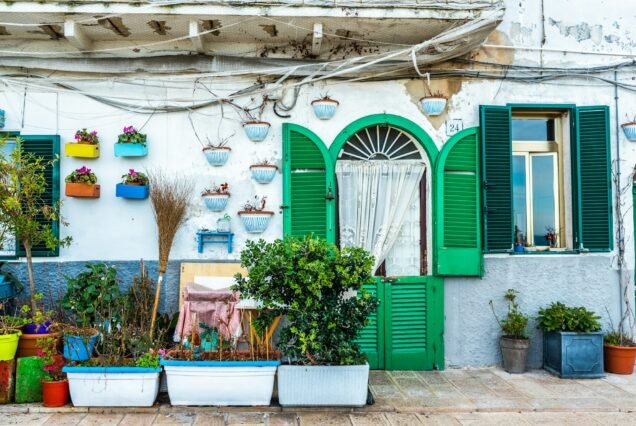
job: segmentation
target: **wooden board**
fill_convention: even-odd
[[[231,277],[240,272],[246,276],[247,272],[239,263],[181,263],[180,276],[179,301],[179,307],[181,307],[182,301],[182,291],[186,284],[193,282],[195,276],[206,276]]]

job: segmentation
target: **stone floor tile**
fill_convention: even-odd
[[[226,416],[226,423],[228,426],[241,425],[266,425],[266,420],[265,415],[260,413],[227,413]]]
[[[513,411],[532,410],[532,406],[524,399],[489,398],[475,398],[470,400],[470,401],[474,403],[478,411]]]
[[[416,413],[385,413],[385,416],[391,426],[413,426],[420,425],[421,422]]]
[[[428,387],[436,397],[443,398],[460,398],[463,396],[458,389],[450,383],[444,384],[432,384]]]
[[[450,384],[446,377],[440,372],[436,371],[417,371],[419,377],[426,383],[430,385]]]
[[[407,400],[413,398],[435,397],[436,395],[429,389],[423,385],[418,386],[411,386],[402,388],[402,392],[404,393]]]
[[[66,426],[71,426],[78,425],[81,420],[89,414],[83,413],[55,413],[43,424],[47,425]]]
[[[351,426],[352,424],[349,418],[348,414],[339,414],[317,413],[302,413],[300,416],[300,426]]]
[[[81,421],[77,426],[115,426],[119,424],[123,417],[123,414],[96,414],[88,413]]]
[[[529,379],[523,379],[525,380],[520,380],[513,383],[513,388],[523,397],[535,398],[539,398],[558,397],[558,395],[548,388],[543,384],[533,381]]]
[[[557,384],[547,384],[543,386],[548,389],[560,397],[570,398],[577,397],[598,397],[599,395],[591,388],[578,383],[561,383]]]
[[[545,398],[541,399],[528,399],[527,402],[537,411],[611,411],[617,411],[617,407],[612,404],[607,400],[599,398]]]
[[[632,398],[636,397],[636,395],[632,394],[617,386],[615,386],[605,381],[599,380],[583,380],[577,381],[580,385],[593,390],[598,396],[603,397],[608,399],[615,398]]]
[[[418,414],[417,416],[421,423],[425,425],[438,426],[451,426],[462,425],[454,416],[447,414]]]
[[[413,376],[415,377],[394,377],[394,381],[396,382],[399,387],[420,386],[425,386],[423,381],[417,377]]]
[[[374,385],[393,385],[395,384],[393,380],[387,371],[370,371],[369,384]]]
[[[221,413],[210,413],[204,414],[200,413],[195,416],[194,425],[201,426],[205,425],[206,426],[225,426],[225,415]]]
[[[176,412],[178,413],[171,413],[169,414],[161,413],[157,415],[153,424],[158,425],[192,425],[197,414],[191,413]]]
[[[404,370],[397,370],[393,371],[390,371],[389,374],[391,377],[395,379],[400,378],[417,378],[418,374],[414,371]]]
[[[39,403],[34,404],[30,404],[28,411],[30,414],[33,413],[89,413],[89,407],[76,407],[70,404],[60,407],[46,407]]]
[[[557,426],[566,426],[570,425],[585,426],[590,426],[599,424],[593,417],[586,413],[574,413],[570,412],[566,413],[548,412],[531,412],[527,413],[524,413],[525,420],[534,425]]]
[[[0,414],[0,426],[10,425],[33,426],[39,426],[44,424],[53,414],[47,413],[25,414],[21,413],[17,414],[6,414],[2,413],[4,414]]]
[[[523,414],[515,413],[461,413],[454,415],[454,418],[458,420],[460,425],[504,425],[508,426],[523,425],[530,425],[524,418]]]
[[[590,415],[602,425],[610,426],[611,425],[632,425],[636,424],[636,413],[621,413],[616,412],[612,413],[594,413]]]
[[[383,413],[356,413],[350,415],[350,419],[353,426],[388,426],[389,424]]]
[[[286,414],[272,413],[267,418],[267,426],[297,426],[299,421],[297,415],[293,414]]]
[[[399,387],[395,385],[372,385],[371,388],[373,393],[376,398],[403,398],[404,394],[401,392]]]
[[[119,426],[151,426],[156,418],[157,414],[153,413],[128,413],[130,414],[125,414],[123,418],[119,424]]]

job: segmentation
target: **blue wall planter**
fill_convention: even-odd
[[[562,378],[583,379],[604,377],[604,363],[603,332],[584,333],[566,332],[551,332],[544,334],[544,369]]]
[[[116,157],[145,157],[148,153],[148,149],[147,145],[140,144],[126,143],[115,143],[114,147],[114,152]]]
[[[420,104],[423,111],[429,116],[437,116],[443,113],[447,103],[447,99],[442,97],[424,97],[420,99]]]
[[[311,104],[314,111],[316,117],[322,120],[329,120],[335,115],[339,102],[328,98],[324,98],[322,99],[314,100]]]
[[[148,198],[149,194],[149,185],[127,185],[122,183],[116,184],[116,197],[126,198],[131,199],[144,199]]]
[[[271,125],[266,122],[248,122],[243,124],[244,131],[249,139],[254,142],[260,142],[264,140],[267,136]]]
[[[210,165],[216,166],[220,166],[224,165],[227,161],[229,157],[231,150],[229,147],[207,147],[202,150],[205,156]]]
[[[97,332],[95,334],[89,337],[85,337],[73,335],[64,335],[64,342],[63,355],[65,359],[73,361],[85,361],[91,358],[99,336]]]
[[[207,195],[203,196],[204,202],[208,209],[212,211],[217,212],[223,211],[226,207],[228,203],[229,198],[229,194],[220,194],[216,195]]]
[[[271,182],[275,176],[278,169],[277,166],[271,165],[251,165],[250,168],[250,172],[253,179],[257,182],[262,184],[266,184]]]
[[[268,211],[239,211],[239,215],[247,232],[252,233],[260,233],[264,232],[267,228],[272,217],[275,213]]]
[[[10,280],[7,280],[4,275],[0,275],[0,300],[12,299],[16,295],[16,291],[14,283]]]

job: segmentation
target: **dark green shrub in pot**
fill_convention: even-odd
[[[504,297],[508,303],[508,310],[504,318],[500,320],[495,312],[492,300],[490,302],[491,308],[496,319],[502,330],[502,336],[500,340],[504,369],[508,372],[517,374],[525,372],[529,345],[528,335],[526,331],[529,319],[529,317],[521,312],[517,300],[518,292],[513,289],[508,289],[505,294]]]

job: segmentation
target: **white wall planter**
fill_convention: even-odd
[[[358,407],[366,405],[369,373],[369,364],[364,365],[344,366],[306,366],[280,365],[278,372],[278,391],[279,403],[283,406],[353,406]]]
[[[75,406],[127,406],[146,407],[154,405],[158,392],[160,368],[122,367],[71,367],[67,366],[62,369],[67,374],[72,402]]]
[[[274,213],[270,211],[241,211],[238,213],[245,228],[247,232],[252,233],[260,233],[264,232],[267,228],[272,217]]]
[[[312,101],[311,105],[314,111],[316,117],[322,120],[328,120],[332,118],[335,114],[338,106],[339,106],[339,102],[335,100],[328,98],[323,98]]]
[[[206,147],[202,149],[207,160],[211,165],[216,166],[220,166],[224,165],[227,161],[231,152],[231,148],[227,147]]]
[[[209,194],[202,196],[204,200],[206,207],[210,210],[215,212],[219,212],[224,210],[227,206],[230,194]]]
[[[250,172],[253,179],[257,182],[262,184],[266,184],[271,182],[274,178],[278,169],[278,167],[274,165],[264,164],[250,166]]]
[[[248,122],[243,124],[244,131],[250,140],[254,142],[261,142],[266,138],[270,128],[270,123],[264,122]]]
[[[167,376],[169,397],[172,405],[258,406],[270,405],[273,391],[275,374],[280,361],[188,361],[162,360],[161,363],[164,367]]]
[[[625,123],[621,125],[621,126],[626,137],[629,141],[636,142],[636,122],[628,122],[630,123]]]
[[[427,115],[432,116],[437,116],[443,113],[447,103],[447,99],[443,97],[424,97],[420,99],[420,104],[422,109]]]

